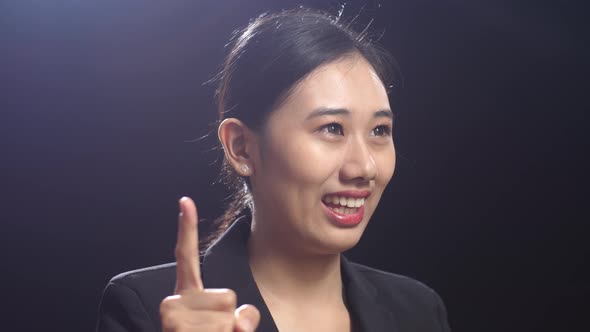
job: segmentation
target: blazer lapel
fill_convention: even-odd
[[[238,296],[238,305],[245,304],[252,304],[260,311],[261,319],[257,331],[262,332],[279,332],[255,282],[249,266],[247,252],[247,242],[250,232],[250,225],[246,217],[241,217],[234,222],[222,236],[205,253],[202,263],[202,276],[205,287],[210,288],[228,288],[234,290]]]
[[[257,332],[278,332],[278,329],[266,304],[256,284],[249,266],[247,251],[247,242],[250,232],[250,224],[247,217],[241,217],[235,221],[221,237],[205,252],[202,262],[202,276],[205,287],[210,288],[228,288],[234,290],[238,296],[238,304],[251,304],[257,307],[261,315],[261,319]],[[349,309],[356,325],[364,332],[397,331],[396,325],[393,315],[384,305],[380,304],[379,292],[345,257],[341,255],[341,268],[344,287]]]
[[[349,308],[353,318],[356,322],[356,326],[360,328],[360,331],[367,332],[375,332],[382,331],[393,332],[398,330],[393,314],[388,310],[386,306],[380,303],[380,294],[376,288],[343,256],[341,256],[341,266],[343,282]]]

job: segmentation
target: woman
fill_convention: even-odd
[[[175,263],[129,272],[113,278],[104,293],[99,316],[98,331],[365,331],[448,331],[445,307],[435,292],[417,281],[349,262],[340,254],[358,242],[394,172],[395,152],[392,136],[392,114],[387,95],[387,55],[360,34],[354,33],[329,16],[306,9],[260,16],[238,35],[221,74],[218,101],[221,122],[218,135],[225,154],[224,168],[226,176],[235,191],[234,202],[220,220],[221,237],[208,248],[200,262],[196,207],[189,198],[181,199]]]

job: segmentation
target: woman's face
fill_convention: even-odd
[[[354,55],[319,67],[299,83],[284,103],[271,113],[260,139],[259,155],[254,165],[255,170],[251,177],[255,206],[255,228],[259,228],[277,244],[303,252],[327,254],[345,251],[357,243],[376,207],[385,188],[393,174],[396,160],[392,132],[392,115],[385,88],[370,64],[362,56]]]

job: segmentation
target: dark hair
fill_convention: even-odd
[[[233,117],[239,119],[255,132],[262,129],[270,112],[282,103],[299,81],[319,66],[349,55],[360,54],[372,65],[386,87],[388,87],[393,74],[393,59],[386,51],[372,42],[367,33],[368,27],[358,34],[340,21],[340,16],[335,17],[323,12],[307,9],[296,9],[271,14],[265,13],[250,22],[244,29],[234,32],[230,41],[231,49],[226,59],[222,70],[218,76],[219,84],[216,94],[218,107],[219,121],[227,117]],[[221,173],[222,180],[232,192],[231,201],[224,213],[214,223],[214,233],[204,242],[207,247],[240,216],[253,211],[249,179],[238,176],[224,157]]]

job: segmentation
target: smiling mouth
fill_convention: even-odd
[[[322,202],[331,210],[339,214],[350,215],[354,215],[363,207],[365,202],[365,198],[358,198],[348,197],[336,195],[327,195],[322,198]]]

